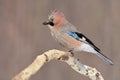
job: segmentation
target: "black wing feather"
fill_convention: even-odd
[[[78,38],[79,36],[82,40],[83,36],[89,44],[93,46],[96,51],[100,52],[100,49],[94,45],[94,43],[89,39],[81,33],[75,32],[74,33],[78,35]]]

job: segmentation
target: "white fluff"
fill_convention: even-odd
[[[79,50],[92,53],[97,53],[97,51],[95,51],[90,45],[83,43],[85,44],[82,44],[79,48]]]

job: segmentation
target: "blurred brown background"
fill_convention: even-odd
[[[91,39],[104,53],[106,55],[113,60],[114,64],[115,65],[111,66],[107,64],[99,58],[97,56],[85,53],[76,54],[77,57],[80,58],[81,62],[90,66],[95,67],[100,71],[105,79],[106,80],[120,80],[120,26],[120,0],[0,0],[0,79],[3,80],[9,80],[18,73],[30,64],[36,57],[38,55],[47,50],[55,48],[58,49],[63,50],[59,44],[52,39],[48,27],[42,26],[42,22],[46,20],[51,11],[52,10],[56,9],[60,10],[65,13],[66,16],[69,21],[78,27],[78,29]],[[74,71],[66,64],[62,62],[57,61],[53,61],[49,63],[48,63],[42,67],[42,68],[38,73],[33,76],[32,76],[30,80],[90,80]]]

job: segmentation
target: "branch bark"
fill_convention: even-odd
[[[45,52],[41,55],[37,56],[37,57],[33,62],[32,64],[31,64],[17,75],[15,77],[14,76],[12,80],[29,80],[29,78],[33,75],[46,63],[52,60],[59,60],[64,62],[71,66],[71,68],[80,74],[81,74],[88,77],[92,80],[104,80],[101,74],[94,68],[90,67],[86,65],[84,65],[78,60],[80,59],[77,59],[72,55],[68,52],[61,51],[57,50],[53,49],[55,50],[50,50],[46,52]]]

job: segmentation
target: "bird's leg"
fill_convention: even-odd
[[[72,48],[71,50],[67,51],[70,52],[73,57],[74,55]]]

